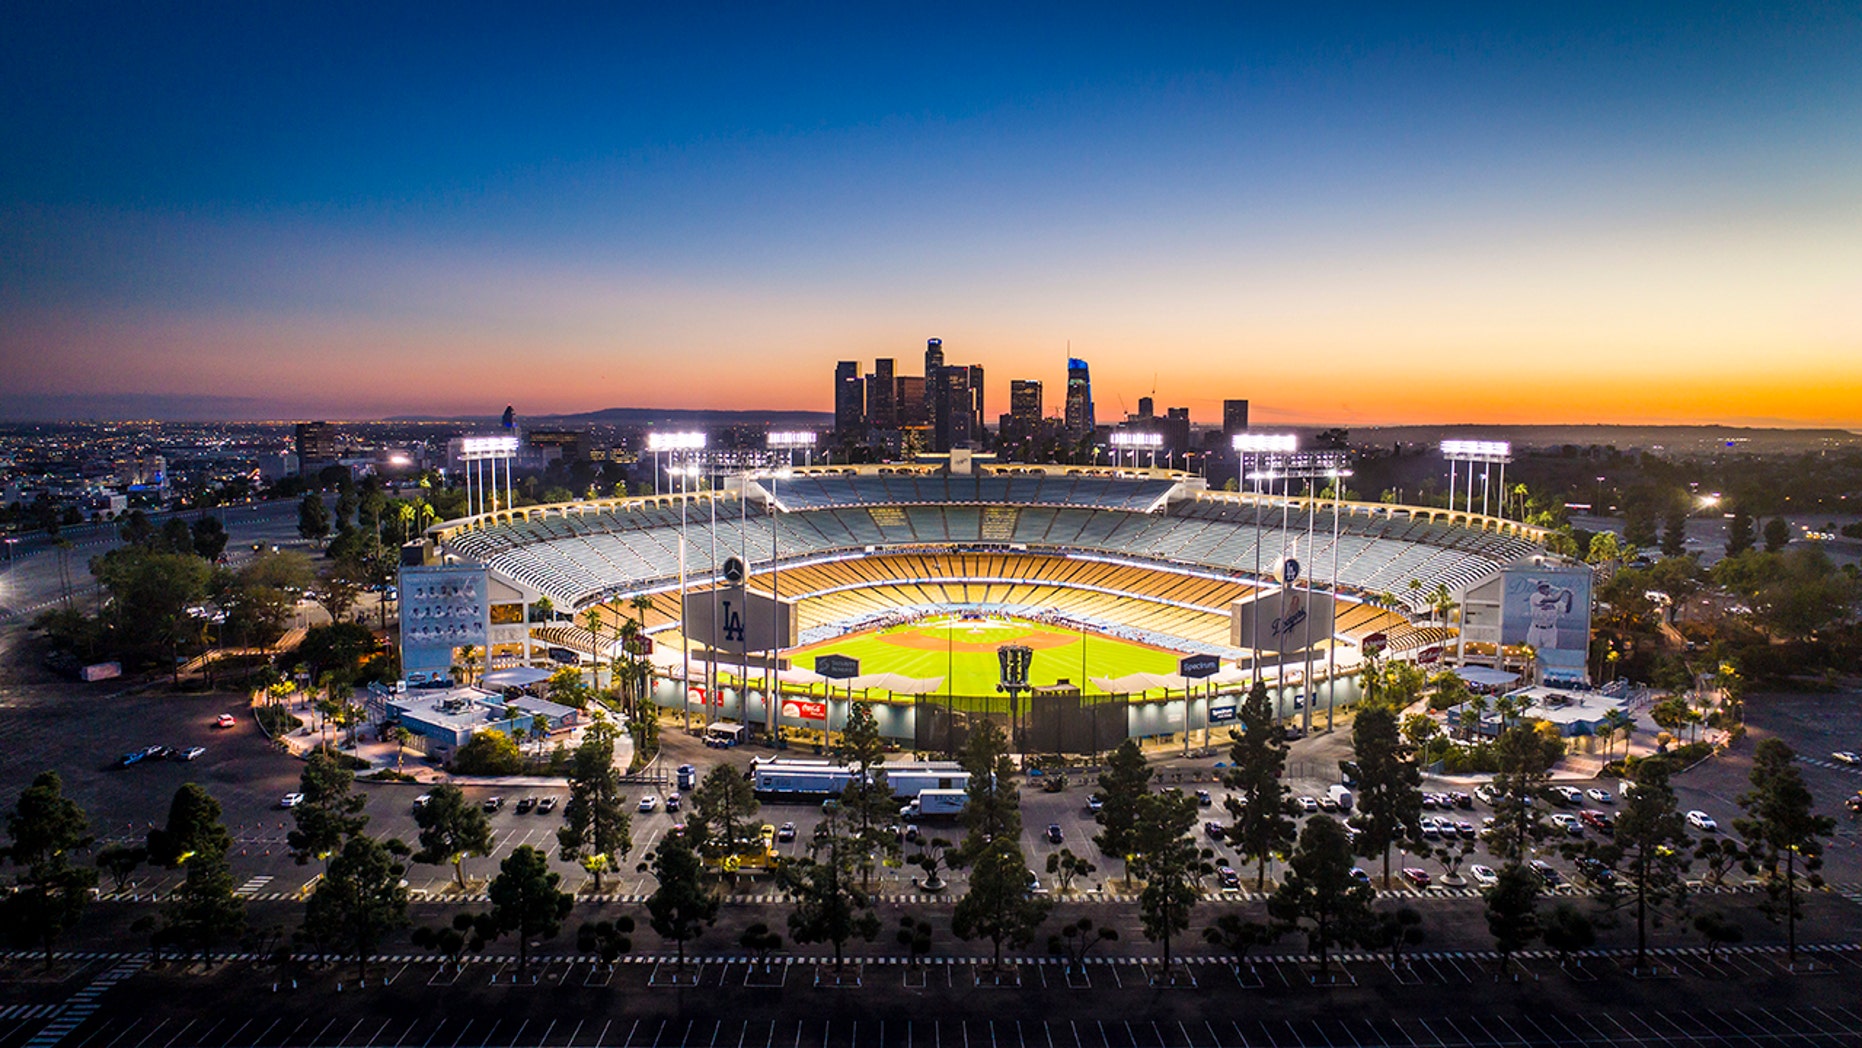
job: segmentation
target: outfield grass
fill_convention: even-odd
[[[1064,677],[1076,685],[1082,685],[1082,655],[1086,677],[1117,677],[1137,672],[1174,673],[1179,655],[1097,633],[1085,633],[1015,619],[965,620],[952,616],[934,618],[909,625],[845,636],[791,652],[792,665],[813,669],[815,657],[831,653],[858,658],[862,674],[889,672],[916,678],[953,677],[955,695],[994,696],[1000,676],[997,646],[1014,643],[1034,647],[1029,683],[1045,687]],[[1100,693],[1088,683],[1087,694]]]

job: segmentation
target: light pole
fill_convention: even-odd
[[[679,562],[680,622],[682,654],[682,710],[683,726],[690,731],[690,653],[689,620],[686,613],[687,583],[687,555],[688,499],[687,480],[693,471],[689,464],[675,465],[667,472],[680,476],[680,505],[681,513]],[[704,449],[708,440],[703,432],[654,432],[648,434],[648,449],[655,453],[666,452],[676,464],[683,460],[683,454]]]

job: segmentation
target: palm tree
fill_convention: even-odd
[[[1478,729],[1485,712],[1490,708],[1490,700],[1486,695],[1473,691],[1463,705],[1461,717],[1464,740],[1471,740]]]
[[[1633,718],[1622,709],[1618,708],[1606,712],[1599,722],[1598,727],[1606,739],[1606,755],[1613,750],[1612,741],[1617,734],[1621,733],[1625,740],[1625,753],[1627,753],[1627,747],[1633,727]]]
[[[1453,612],[1459,606],[1444,583],[1438,583],[1434,590],[1428,595],[1432,614],[1440,618],[1441,623],[1444,627],[1448,626]]]
[[[599,607],[590,607],[584,615],[584,627],[592,635],[591,654],[593,662],[594,690],[599,693],[600,689],[602,620],[600,614]]]

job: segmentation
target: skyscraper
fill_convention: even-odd
[[[317,467],[333,463],[337,460],[339,452],[335,429],[326,421],[298,423],[295,428],[295,440],[300,472],[309,475]]]
[[[1020,423],[1025,423],[1031,426],[1041,420],[1043,408],[1042,394],[1043,388],[1039,380],[1016,379],[1011,381],[1010,392],[1010,417]]]
[[[1089,368],[1085,360],[1071,357],[1068,362],[1065,419],[1067,433],[1070,438],[1076,439],[1092,432],[1096,426],[1091,390]]]
[[[892,358],[876,358],[874,371],[866,376],[866,416],[868,424],[876,429],[889,430],[899,427],[895,364]]]
[[[835,430],[842,435],[858,433],[864,426],[864,392],[857,361],[839,361],[836,366],[835,379]]]
[[[969,371],[968,385],[972,400],[971,409],[972,428],[971,438],[980,444],[985,438],[986,419],[984,393],[985,380],[983,367],[979,365],[970,365]]]
[[[937,378],[945,365],[941,338],[931,338],[927,340],[924,358],[924,415],[928,422],[935,420],[936,412],[934,399],[937,386]]]
[[[1226,439],[1249,429],[1249,401],[1245,399],[1229,399],[1223,401],[1223,434]]]
[[[928,385],[933,406],[932,421],[933,452],[947,452],[954,447],[966,447],[972,444],[977,423],[974,416],[975,402],[970,386],[971,368],[961,365],[941,367]]]

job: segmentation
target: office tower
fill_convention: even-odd
[[[317,467],[334,463],[338,459],[339,451],[334,427],[323,421],[296,424],[295,436],[300,472],[308,475]]]
[[[1149,396],[1139,398],[1136,418],[1147,419],[1154,417],[1154,399]]]
[[[1021,423],[1031,426],[1039,422],[1042,416],[1042,383],[1038,380],[1015,379],[1011,381],[1010,394],[1010,417]]]
[[[837,363],[835,375],[835,430],[841,434],[856,434],[864,428],[864,390],[856,361],[842,361]]]
[[[976,426],[973,395],[969,386],[971,370],[965,365],[940,367],[930,384],[933,409],[932,420],[932,451],[947,452],[953,448],[970,446]]]
[[[979,442],[984,441],[987,415],[985,413],[984,387],[985,380],[983,366],[972,364],[969,368],[968,384],[972,399],[971,411],[972,427],[971,438]]]
[[[1227,438],[1248,430],[1249,401],[1245,399],[1231,399],[1223,401],[1223,436]]]
[[[1167,408],[1167,417],[1162,427],[1166,447],[1174,453],[1181,453],[1190,450],[1190,437],[1191,427],[1188,407]]]
[[[944,366],[944,356],[941,339],[932,338],[927,340],[924,361],[924,414],[927,421],[933,420],[936,414],[934,400],[937,378]]]
[[[876,359],[874,371],[866,376],[866,415],[868,424],[874,428],[885,430],[897,429],[899,423],[896,390],[895,361],[890,358]]]
[[[1065,417],[1066,430],[1069,437],[1075,439],[1091,433],[1096,426],[1091,391],[1089,368],[1085,359],[1069,358],[1068,365]]]
[[[900,428],[929,426],[930,418],[928,411],[930,385],[923,376],[896,376],[895,402]]]

